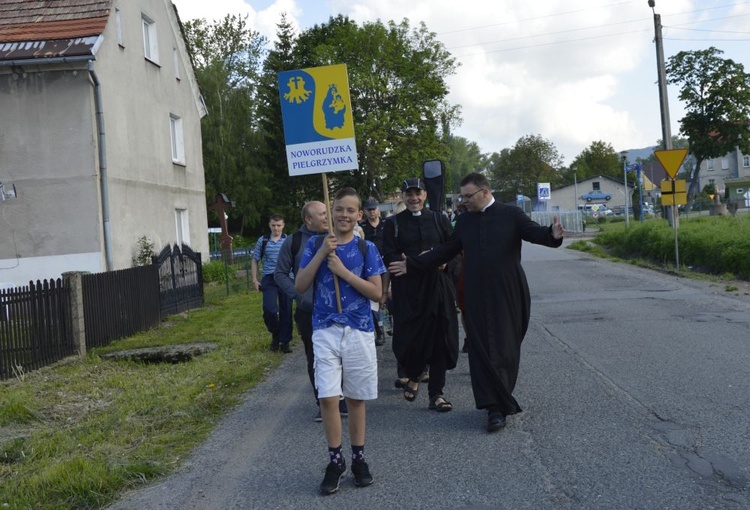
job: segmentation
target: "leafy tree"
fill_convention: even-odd
[[[565,182],[573,182],[573,169],[575,169],[576,177],[579,181],[590,178],[600,176],[606,176],[619,179],[622,175],[622,162],[619,155],[609,143],[602,141],[594,141],[586,148],[574,159],[569,168],[565,173]]]
[[[689,209],[698,189],[700,166],[704,160],[720,157],[739,147],[742,152],[750,152],[750,75],[746,73],[742,64],[721,57],[722,51],[710,46],[707,50],[686,51],[680,52],[669,58],[666,68],[668,83],[680,85],[679,99],[685,103],[686,115],[680,121],[681,127],[680,132],[689,139],[690,152],[696,160],[688,193]]]
[[[347,65],[356,137],[359,171],[333,173],[331,181],[336,187],[352,186],[363,196],[372,195],[381,200],[398,189],[398,183],[406,177],[420,174],[423,160],[439,158],[445,160],[448,153],[444,128],[458,122],[458,109],[445,101],[448,91],[446,78],[455,72],[455,60],[423,23],[413,29],[407,20],[397,23],[370,22],[359,26],[348,18],[340,15],[301,33],[297,40],[294,53],[303,68],[342,63]]]
[[[207,199],[211,203],[218,192],[226,193],[237,204],[237,208],[228,213],[242,229],[245,224],[252,225],[258,223],[269,197],[262,192],[262,184],[266,179],[258,154],[261,140],[257,119],[256,98],[260,67],[266,40],[247,26],[247,17],[228,15],[223,19],[209,24],[203,19],[188,21],[185,25],[186,41],[194,61],[196,76],[209,114],[202,121],[203,149]]]
[[[562,176],[558,170],[562,165],[562,157],[552,142],[545,139],[539,135],[527,135],[518,140],[512,149],[504,149],[499,153],[494,153],[489,157],[488,169],[490,180],[494,191],[501,202],[513,201],[518,193],[532,197],[536,196],[537,182],[549,182],[553,188],[562,182]]]
[[[300,211],[304,203],[310,200],[323,200],[321,177],[317,175],[290,177],[288,172],[278,82],[278,73],[304,67],[294,55],[294,49],[296,44],[294,30],[284,13],[277,27],[277,41],[265,60],[259,88],[259,116],[263,132],[264,142],[260,152],[269,178],[261,184],[264,195],[275,198],[269,206],[269,213],[278,213],[285,217],[290,228],[297,227]]]
[[[449,148],[449,155],[446,161],[446,193],[454,192],[458,193],[460,189],[460,182],[463,177],[469,173],[481,171],[487,164],[487,155],[483,154],[477,144],[462,137],[454,136],[449,136],[448,146]]]

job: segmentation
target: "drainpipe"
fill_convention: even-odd
[[[94,84],[94,94],[96,114],[96,123],[98,135],[98,151],[99,159],[101,203],[103,228],[105,259],[105,268],[107,272],[113,270],[112,255],[112,248],[110,224],[107,171],[106,148],[106,142],[104,122],[100,83],[96,74],[93,68],[93,61],[89,60],[87,64],[88,71]]]

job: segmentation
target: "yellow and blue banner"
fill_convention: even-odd
[[[278,81],[289,174],[291,176],[358,169],[353,120],[346,65],[335,65],[282,72],[278,74]]]

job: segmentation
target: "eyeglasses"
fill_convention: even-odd
[[[484,188],[482,188],[472,193],[464,195],[459,195],[456,200],[460,203],[462,203],[467,202],[471,200],[473,196],[482,191],[483,191],[487,190]]]

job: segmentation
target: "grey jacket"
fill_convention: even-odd
[[[280,249],[274,273],[274,280],[284,293],[291,298],[295,299],[297,308],[311,313],[313,308],[313,292],[314,286],[312,286],[303,294],[298,294],[295,289],[294,282],[294,278],[299,269],[299,265],[303,255],[306,244],[311,236],[320,234],[321,233],[310,231],[304,223],[299,230],[302,233],[300,247],[292,261],[292,245],[294,235],[288,235]]]

